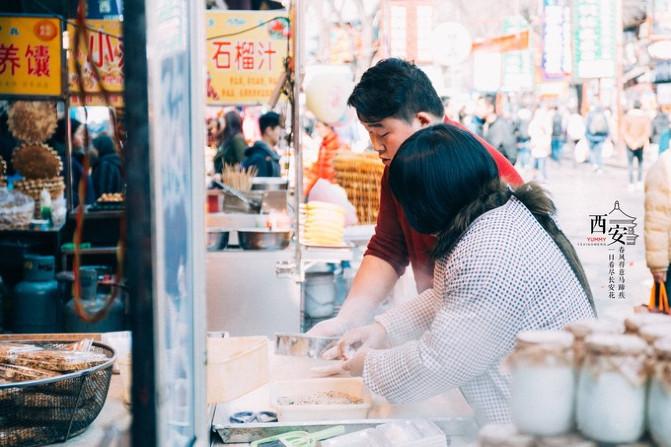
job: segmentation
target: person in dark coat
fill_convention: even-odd
[[[96,197],[100,197],[103,193],[118,193],[123,192],[124,183],[121,171],[121,160],[116,150],[114,142],[111,137],[105,134],[101,134],[93,140],[92,144],[97,154],[97,160],[93,168],[92,176]]]
[[[257,177],[280,177],[280,155],[273,149],[279,141],[281,129],[280,122],[280,115],[275,112],[268,112],[259,117],[259,123],[261,134],[261,140],[255,142],[253,146],[246,150],[245,157],[242,166],[246,169],[251,166],[255,166],[257,170]]]

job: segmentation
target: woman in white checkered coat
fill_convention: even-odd
[[[571,244],[557,227],[553,218],[554,205],[541,188],[530,183],[513,191],[500,182],[495,164],[480,143],[468,133],[454,127],[440,124],[417,132],[403,144],[390,167],[391,186],[411,225],[422,233],[436,234],[438,239],[434,253],[436,259],[433,286],[415,299],[376,317],[373,324],[347,332],[339,343],[340,353],[347,347],[363,342],[362,348],[342,365],[353,374],[362,374],[367,387],[394,403],[423,400],[458,386],[473,409],[478,423],[509,422],[510,377],[500,369],[501,363],[512,350],[518,332],[533,329],[561,329],[570,321],[596,317],[592,297],[581,265]]]

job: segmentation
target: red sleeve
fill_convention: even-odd
[[[389,263],[396,271],[399,276],[403,274],[409,262],[409,258],[407,246],[405,238],[397,212],[389,181],[389,169],[385,168],[381,181],[380,205],[374,234],[369,243],[365,255],[371,255],[381,259]]]
[[[476,137],[491,154],[498,168],[499,174],[503,181],[513,186],[520,186],[525,182],[511,163],[501,153],[482,138],[473,134],[460,123],[453,121],[446,117],[445,116],[444,121],[447,124],[455,126],[467,131]]]

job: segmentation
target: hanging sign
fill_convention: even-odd
[[[617,19],[618,13],[617,9],[620,2],[614,2],[607,0],[574,0],[572,12],[574,59],[573,69],[575,77],[580,79],[599,78],[609,78],[615,76],[616,58],[616,35],[618,31]]]
[[[284,70],[284,61],[287,56],[289,28],[286,10],[275,10],[271,11],[208,11],[206,17],[207,103],[211,105],[236,104],[243,105],[264,104],[268,102]]]
[[[55,17],[14,17],[2,16],[0,20],[0,95],[50,96],[57,97],[61,96],[63,91],[62,62],[62,37],[60,20]]]
[[[75,44],[71,42],[68,63],[68,75],[69,91],[76,104],[80,105],[81,101],[78,96],[80,92],[79,77],[75,62],[75,56],[80,64],[86,105],[105,105],[101,87],[94,75],[94,68],[97,68],[102,84],[106,91],[112,94],[112,102],[116,102],[115,106],[119,106],[122,102],[123,82],[123,68],[124,56],[122,36],[122,22],[117,20],[86,20],[87,32],[85,37],[83,32],[78,33],[80,41],[78,55],[74,55]],[[68,26],[68,35],[74,40],[77,24],[70,22]]]

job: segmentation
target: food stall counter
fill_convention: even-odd
[[[446,432],[451,445],[470,445],[477,430],[471,410],[459,391],[455,389],[421,402],[393,406],[380,396],[373,396],[372,406],[366,419],[354,421],[324,421],[324,426],[345,425],[347,432],[360,430],[396,419],[411,419],[422,418],[431,419]],[[231,424],[229,418],[235,413],[242,411],[260,412],[274,409],[271,405],[271,385],[267,384],[233,401],[217,404],[214,409],[212,422],[213,434],[211,445],[244,446],[251,445],[245,439],[246,433],[243,424]],[[303,379],[314,379],[311,369],[322,367],[328,363],[323,360],[300,357],[283,356],[272,354],[270,362],[270,382]],[[279,425],[301,428],[302,422],[284,423],[280,422]],[[256,429],[251,427],[247,430],[258,438],[258,433],[265,433],[264,429]],[[227,439],[225,443],[217,433]],[[309,431],[315,431],[314,426],[312,429],[305,427]],[[314,422],[315,426],[322,423]]]

